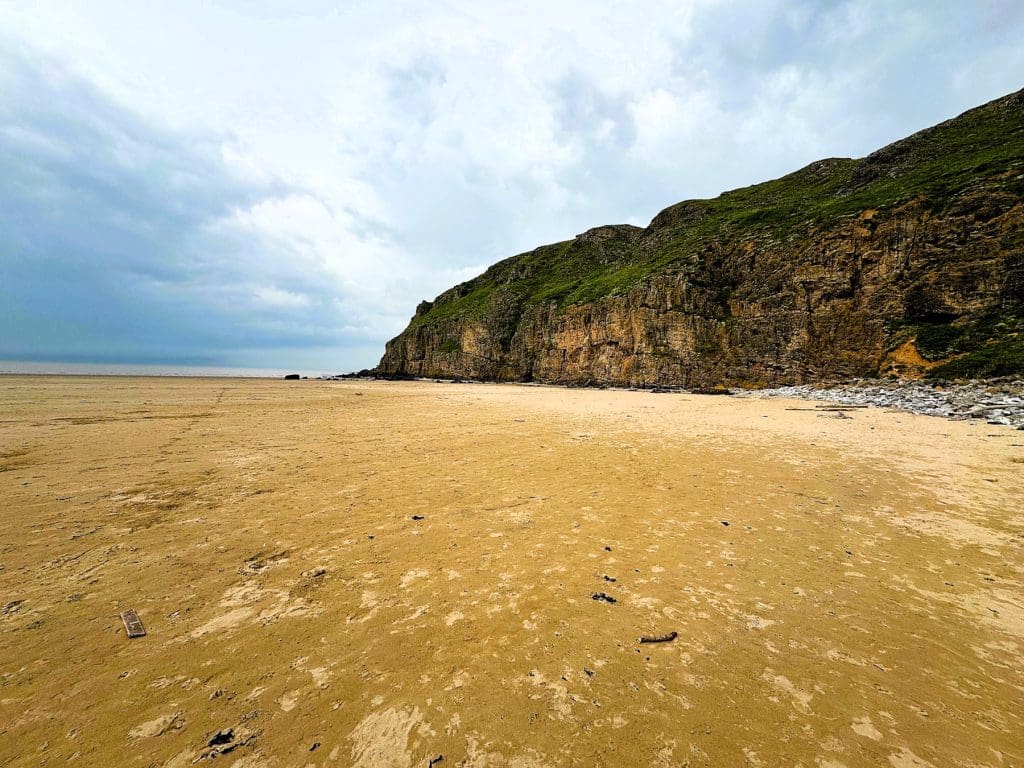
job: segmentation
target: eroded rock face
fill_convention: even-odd
[[[501,262],[475,281],[458,286],[419,308],[410,326],[389,343],[377,371],[382,374],[611,385],[764,386],[883,374],[922,372],[1018,331],[1024,292],[1024,159],[975,176],[940,202],[922,195],[820,221],[787,223],[786,228],[730,227],[693,240],[693,228],[707,226],[711,201],[688,201],[661,212],[648,228],[600,227],[570,241]],[[644,267],[641,278],[587,301],[545,300],[543,287],[534,286],[539,269],[557,277],[560,263],[598,272],[612,262],[623,267],[607,274],[622,276],[634,264]],[[825,184],[830,174],[844,174],[829,195],[852,194],[873,179],[885,179],[885,149],[861,161],[823,160],[791,176],[804,184]],[[685,242],[687,256],[659,270],[645,266],[677,246]],[[912,137],[889,152],[903,174]]]
[[[869,210],[832,228],[808,232],[794,242],[783,245],[751,241],[726,244],[695,273],[658,276],[627,290],[626,294],[562,308],[553,303],[528,306],[520,313],[508,311],[411,328],[389,343],[378,370],[383,373],[560,383],[634,385],[676,384],[685,386],[786,384],[884,373],[894,365],[913,368],[913,363],[893,354],[891,325],[946,317],[971,318],[1021,301],[1024,267],[1021,249],[1003,248],[1003,241],[1023,228],[1024,208],[1018,199],[977,193],[937,218],[913,201],[889,212]],[[657,229],[648,229],[639,240],[659,238]]]

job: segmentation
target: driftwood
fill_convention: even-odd
[[[141,637],[146,635],[146,631],[140,619],[134,609],[130,609],[121,613],[120,616],[124,624],[128,637],[131,638]]]
[[[857,410],[862,406],[830,406],[828,407],[816,407],[812,408],[806,407],[787,407],[783,410],[790,411],[820,412]]]
[[[675,630],[664,635],[656,636],[642,636],[638,639],[641,644],[670,642],[674,640],[678,637],[678,633]]]

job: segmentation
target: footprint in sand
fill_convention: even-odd
[[[370,714],[359,723],[351,733],[349,738],[352,743],[351,752],[354,768],[404,768],[412,764],[412,755],[409,750],[409,740],[412,730],[423,720],[420,710],[415,707],[410,711],[393,709],[379,710]]]
[[[409,570],[403,575],[400,585],[402,589],[408,588],[413,582],[419,578],[424,578],[429,575],[427,571],[423,570]]]
[[[181,718],[181,711],[175,712],[138,725],[131,730],[128,735],[130,739],[135,740],[160,736],[171,730],[177,730],[184,727],[184,722]]]
[[[933,764],[922,759],[906,748],[902,748],[900,752],[889,755],[888,759],[893,768],[934,768]]]
[[[294,709],[300,697],[300,692],[298,689],[291,691],[284,694],[278,699],[276,701],[284,712],[288,712]]]
[[[851,729],[859,735],[878,741],[882,739],[883,735],[877,728],[875,728],[869,717],[865,715],[852,723]]]
[[[810,714],[811,711],[810,704],[813,695],[799,689],[787,678],[781,675],[776,675],[772,669],[766,669],[762,675],[762,680],[769,683],[778,690],[790,696],[794,707],[805,714]]]
[[[207,634],[236,627],[254,614],[254,610],[249,607],[241,607],[215,618],[194,630],[191,634],[191,638],[199,638]]]

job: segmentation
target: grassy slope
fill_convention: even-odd
[[[620,294],[657,273],[688,271],[712,244],[745,239],[779,243],[865,209],[889,207],[913,198],[923,200],[933,211],[941,212],[952,196],[979,181],[1024,164],[1024,96],[1024,92],[985,105],[891,145],[863,159],[833,159],[820,161],[779,179],[724,193],[716,199],[684,202],[664,210],[652,222],[644,248],[635,248],[635,237],[619,236],[601,246],[573,240],[545,246],[496,264],[480,276],[441,296],[431,309],[413,320],[412,327],[490,313],[499,294],[504,303],[530,304],[550,301],[560,306],[589,302],[605,296]],[[1009,339],[1001,351],[989,350],[973,365],[969,359],[939,372],[943,375],[996,374],[992,371],[1024,370],[1024,341]],[[985,329],[962,331],[923,329],[948,338],[943,351],[954,354]],[[1009,329],[1021,331],[1021,318],[1014,312]],[[1020,178],[1011,184],[1024,198],[1024,183]],[[992,318],[992,330],[1007,318]]]

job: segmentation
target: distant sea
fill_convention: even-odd
[[[29,362],[0,360],[0,374],[72,375],[119,376],[165,376],[188,377],[235,377],[280,378],[289,373],[295,373],[312,378],[323,375],[334,375],[339,372],[313,371],[297,369],[269,369],[198,366],[152,365],[92,363]]]

